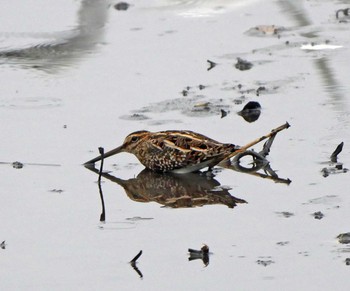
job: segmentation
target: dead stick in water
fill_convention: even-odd
[[[101,157],[101,161],[99,175],[98,180],[99,184],[101,182],[101,178],[103,169],[104,155],[104,148],[102,147],[97,148],[99,149],[99,152]]]
[[[227,160],[240,153],[244,152],[249,148],[262,141],[275,135],[279,132],[290,127],[289,123],[287,121],[285,124],[274,129],[269,133],[243,146],[228,156],[225,160]]]
[[[131,264],[135,264],[137,260],[142,254],[142,249],[130,262]]]
[[[100,217],[100,221],[103,222],[105,221],[105,207],[103,194],[101,184],[101,180],[103,169],[104,153],[104,149],[103,147],[99,147],[99,152],[101,156],[101,162],[100,167],[98,180],[98,184],[100,196],[101,201],[102,205],[102,211]]]
[[[143,278],[143,274],[142,273],[138,268],[136,265],[136,262],[138,258],[142,255],[142,249],[130,262],[130,263],[133,268],[138,274],[141,277],[139,278]]]

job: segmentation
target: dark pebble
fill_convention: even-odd
[[[350,232],[346,233],[339,234],[338,236],[337,236],[339,243],[344,244],[349,244],[350,242]]]
[[[253,64],[247,61],[240,58],[237,58],[237,63],[235,64],[235,68],[237,68],[237,69],[242,71],[251,69],[253,66]]]
[[[24,166],[23,163],[17,161],[12,163],[13,168],[18,169],[24,168],[22,167]]]
[[[130,6],[131,5],[125,2],[120,2],[116,4],[115,3],[114,8],[117,10],[122,11],[126,11]]]
[[[320,211],[313,213],[313,215],[315,219],[319,219],[319,220],[323,218],[324,216],[325,215],[321,212]]]

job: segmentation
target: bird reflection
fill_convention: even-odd
[[[230,208],[234,208],[238,204],[247,203],[245,200],[232,196],[227,188],[221,186],[219,182],[215,179],[213,172],[195,172],[184,175],[178,175],[170,173],[159,173],[146,169],[142,170],[137,177],[125,180],[102,171],[102,163],[99,171],[94,164],[85,164],[85,167],[99,175],[99,188],[102,205],[102,210],[101,219],[105,220],[105,210],[102,189],[100,182],[101,176],[123,187],[126,193],[131,200],[138,202],[157,202],[165,207],[176,208],[190,208],[207,205],[220,204],[225,205]],[[289,185],[291,180],[278,177],[276,173],[271,167],[269,162],[266,158],[269,152],[277,132],[265,142],[262,150],[259,153],[254,151],[246,151],[237,155],[231,160],[226,160],[220,163],[219,166],[229,169],[259,177],[272,180],[277,183],[283,183]],[[240,160],[246,156],[251,157],[253,161],[246,167]],[[103,163],[103,153],[102,158]]]
[[[225,205],[230,208],[234,208],[238,204],[247,203],[245,200],[232,196],[226,188],[220,187],[220,183],[212,177],[208,177],[205,173],[192,173],[184,175],[178,175],[162,173],[156,173],[146,169],[139,173],[137,177],[126,180],[118,178],[108,173],[102,173],[102,177],[114,182],[123,187],[126,193],[131,200],[138,202],[156,202],[166,207],[175,208],[192,208],[207,205],[220,204]],[[97,174],[100,172],[94,167],[86,167]]]
[[[70,65],[96,49],[96,45],[102,42],[104,25],[107,21],[108,3],[103,0],[82,0],[80,8],[77,17],[77,26],[73,30],[43,36],[51,40],[44,43],[37,43],[28,47],[22,48],[13,48],[0,51],[0,58],[5,60],[6,63],[19,64],[25,68],[32,68],[41,70],[46,72],[53,73],[59,69]]]

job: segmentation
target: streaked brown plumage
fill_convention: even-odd
[[[133,153],[145,167],[156,172],[166,172],[185,173],[194,172],[207,167],[212,168],[239,148],[232,144],[224,144],[197,133],[190,131],[184,131],[171,130],[158,132],[140,131],[134,132],[128,135],[122,145],[104,154],[105,158],[123,152]],[[84,164],[92,164],[102,159],[100,155]]]
[[[206,167],[210,169],[221,162],[231,158],[240,152],[244,152],[249,148],[265,139],[273,137],[280,131],[290,127],[288,122],[274,129],[269,133],[241,147],[231,144],[221,143],[205,136],[191,131],[171,130],[158,132],[140,131],[133,132],[126,137],[124,143],[120,146],[104,154],[103,159],[122,152],[126,152],[134,154],[145,167],[156,172],[165,172],[184,173],[195,172]],[[99,156],[85,163],[86,166],[93,164],[103,158]]]

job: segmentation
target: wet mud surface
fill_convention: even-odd
[[[101,0],[61,1],[22,2],[15,0],[1,8],[0,49],[0,101],[2,142],[0,146],[0,166],[2,185],[0,195],[0,290],[214,290],[345,290],[349,289],[350,243],[350,199],[348,194],[350,155],[349,55],[350,3],[346,1],[205,1],[179,1],[161,0],[106,3]],[[98,155],[98,147],[109,150],[121,145],[126,135],[135,131],[192,130],[221,142],[244,145],[286,122],[292,127],[277,134],[265,162],[259,165],[251,163],[263,148],[263,142],[253,146],[254,154],[243,156],[239,163],[223,164],[208,172],[175,175],[154,173],[146,170],[133,155],[123,153],[104,160],[103,173],[98,166],[86,168],[82,164]]]

